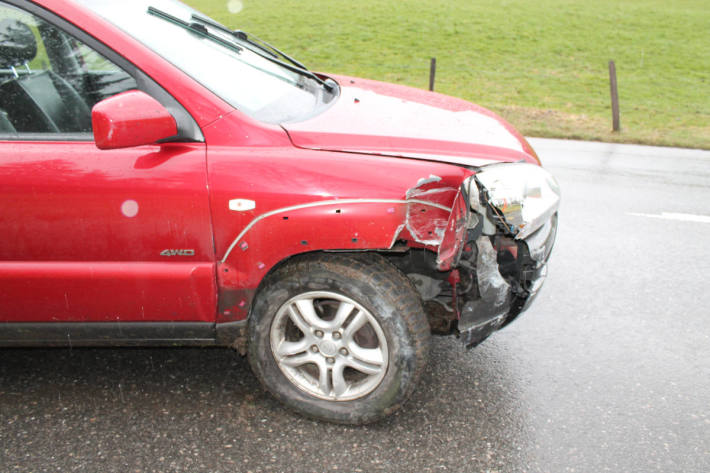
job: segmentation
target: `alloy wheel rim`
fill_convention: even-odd
[[[281,372],[299,389],[320,399],[343,401],[358,399],[370,393],[380,384],[386,373],[388,365],[388,350],[386,338],[380,324],[370,312],[351,298],[334,292],[315,291],[297,295],[282,305],[272,323],[270,331],[270,344],[272,353]]]

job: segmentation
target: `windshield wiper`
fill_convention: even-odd
[[[256,47],[266,53],[276,58],[281,57],[301,69],[308,70],[308,68],[303,64],[275,47],[252,34],[248,34],[247,32],[240,30],[233,30],[218,22],[209,18],[194,14],[192,14],[191,19],[211,26],[231,35]]]
[[[243,49],[242,47],[232,42],[226,40],[217,35],[210,33],[204,24],[197,22],[188,22],[154,7],[150,6],[148,8],[148,13],[155,16],[163,19],[194,33],[209,39],[230,49],[235,52],[240,53]]]
[[[261,56],[270,61],[280,65],[291,71],[298,73],[314,80],[327,89],[329,92],[333,90],[333,85],[325,81],[309,70],[301,63],[274,47],[262,40],[241,30],[232,30],[225,26],[211,19],[194,14],[192,14],[191,19],[195,24],[208,25],[228,34],[260,50],[261,52],[248,48],[251,51]],[[280,60],[279,56],[287,60],[289,63]]]

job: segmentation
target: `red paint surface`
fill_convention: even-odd
[[[527,142],[513,127],[492,112],[469,102],[439,94],[403,86],[356,78],[335,76],[341,85],[341,95],[336,103],[323,113],[307,121],[285,125],[294,144],[303,148],[368,152],[393,156],[424,156],[428,159],[476,165],[478,160],[519,161],[538,162],[536,156]]]
[[[96,146],[103,150],[125,148],[151,144],[177,135],[177,126],[175,120],[165,108],[156,100],[143,92],[134,90],[115,95],[96,104],[92,110],[92,127]]]
[[[5,262],[0,265],[0,312],[3,322],[69,322],[188,321],[214,321],[214,309],[216,302],[213,264],[205,263],[199,264],[187,263],[72,262]]]
[[[215,307],[214,258],[205,169],[205,146],[201,144],[179,144],[101,151],[91,142],[0,142],[0,232],[3,236],[0,255],[0,321],[159,320],[203,320],[214,316],[214,310],[206,312],[208,304]],[[192,249],[195,256],[160,256],[165,249]],[[192,268],[203,268],[193,275]],[[107,275],[115,274],[113,283]],[[71,301],[66,309],[66,297]]]
[[[398,202],[332,202],[327,205],[279,212],[254,224],[228,255],[227,250],[251,221],[268,212],[309,203],[353,199],[402,201],[412,197],[452,208],[461,182],[473,172],[457,164],[474,165],[494,161],[535,161],[534,154],[518,132],[490,112],[465,101],[423,91],[361,79],[339,78],[343,94],[321,116],[282,127],[256,122],[230,106],[144,46],[78,5],[60,0],[38,1],[118,52],[172,94],[201,127],[206,143],[152,145],[116,150],[98,150],[94,142],[0,141],[0,298],[0,321],[223,321],[245,319],[259,282],[275,265],[293,255],[316,250],[388,249],[395,239],[437,252],[438,243],[427,242],[429,236],[446,243],[442,256],[457,252],[460,227],[447,211],[427,205]],[[486,123],[499,140],[472,141],[468,132],[475,123]],[[254,200],[255,209],[241,212],[228,209],[230,199]],[[438,129],[433,118],[440,118],[452,126]],[[146,116],[137,110],[133,117],[145,123]],[[218,309],[218,296],[230,305]],[[428,184],[420,184],[432,176],[437,177]]]
[[[444,271],[452,269],[452,264],[457,258],[460,255],[466,234],[466,219],[468,215],[468,202],[464,199],[463,195],[459,193],[456,198],[448,220],[445,233],[439,246],[437,260],[439,269]]]

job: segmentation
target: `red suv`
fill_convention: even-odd
[[[0,0],[0,275],[0,346],[169,345],[231,346],[247,355],[257,377],[275,397],[308,416],[343,423],[370,422],[396,409],[411,394],[425,366],[430,333],[454,334],[471,347],[524,312],[540,289],[556,231],[560,189],[522,136],[496,115],[471,103],[434,93],[368,80],[311,72],[299,62],[249,34],[231,30],[177,1]]]

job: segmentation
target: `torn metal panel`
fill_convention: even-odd
[[[431,175],[427,178],[421,178],[414,187],[407,190],[406,197],[410,203],[407,208],[406,227],[413,240],[420,244],[428,246],[438,246],[444,238],[447,223],[449,219],[451,202],[455,202],[457,189],[450,186],[441,187],[442,177]],[[447,207],[447,212],[437,211],[440,207],[431,208],[431,204]],[[422,204],[428,202],[429,205]]]
[[[468,200],[463,192],[458,192],[455,199],[453,207],[446,224],[438,250],[437,259],[437,266],[439,270],[448,270],[456,266],[461,255],[462,249],[465,244],[467,229],[472,226],[476,227],[478,220],[473,213],[475,222],[471,217]]]
[[[407,198],[410,203],[408,207],[406,225],[413,239],[418,243],[430,246],[438,246],[443,239],[450,216],[450,212],[437,211],[438,207],[431,208],[431,204],[435,204],[448,207],[452,201],[456,202],[457,189],[452,187],[430,189],[414,188],[407,191]],[[425,180],[423,185],[438,181]],[[429,205],[421,203],[426,201]]]
[[[394,247],[397,240],[404,229],[406,225],[404,222],[403,224],[399,225],[395,231],[392,238],[391,242],[389,246],[390,249]]]
[[[414,241],[423,245],[430,246],[438,246],[442,241],[448,219],[439,217],[431,217],[427,209],[419,204],[410,204],[407,212],[406,227]]]
[[[417,185],[407,190],[406,195],[406,199],[419,199],[434,202],[448,206],[452,200],[453,195],[458,192],[458,188],[450,185],[444,186],[440,185],[441,178],[437,176],[430,176],[430,178],[418,180]]]
[[[526,240],[518,240],[508,236],[498,235],[494,237],[479,235],[475,245],[476,254],[470,254],[467,260],[461,262],[462,268],[471,265],[475,273],[477,291],[460,291],[462,306],[458,329],[462,340],[469,347],[478,344],[494,331],[509,323],[529,307],[541,288],[547,273],[546,264],[555,238],[558,216],[555,215],[540,229],[540,235],[534,234]]]
[[[414,187],[415,189],[423,186],[430,183],[440,182],[442,177],[434,175],[431,175],[427,178],[421,178]]]
[[[500,273],[497,261],[497,252],[493,247],[488,237],[480,236],[476,242],[477,253],[476,262],[476,279],[478,287],[479,298],[465,302],[461,311],[461,317],[459,323],[459,331],[464,332],[475,328],[492,320],[503,318],[509,311],[512,298],[512,291],[511,286]]]
[[[407,210],[407,229],[417,242],[426,242],[436,253],[435,263],[426,262],[415,265],[393,258],[417,288],[425,305],[432,330],[438,333],[446,333],[447,327],[455,327],[462,341],[469,347],[478,344],[493,332],[514,319],[529,306],[542,285],[546,272],[545,266],[554,242],[557,225],[557,214],[553,213],[546,221],[536,220],[537,231],[512,231],[499,208],[491,204],[489,190],[483,187],[473,177],[464,180],[454,196],[445,226],[433,215],[423,216],[428,213],[411,204]],[[421,199],[449,197],[454,188],[433,186],[443,184],[435,180],[420,180],[421,186],[409,190],[407,195]],[[526,204],[533,207],[540,203],[534,201],[534,190],[524,189],[530,194]],[[537,219],[549,214],[547,210],[535,209]],[[512,209],[497,202],[507,213]]]

